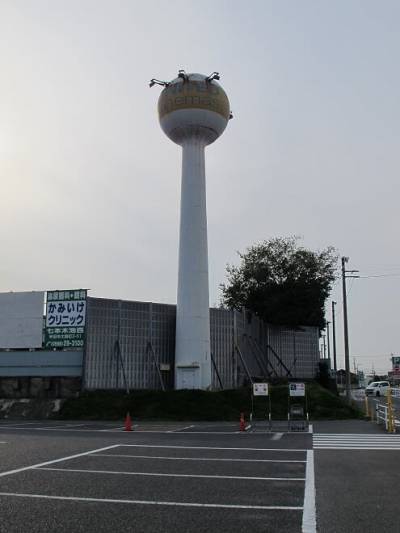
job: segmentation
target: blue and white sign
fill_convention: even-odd
[[[290,383],[289,386],[289,396],[294,397],[304,397],[305,395],[305,383]]]

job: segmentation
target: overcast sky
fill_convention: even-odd
[[[0,199],[0,291],[40,290],[88,287],[92,296],[174,303],[176,298],[181,149],[166,138],[159,127],[156,111],[159,88],[149,89],[148,82],[153,76],[170,81],[180,69],[208,74],[217,69],[235,115],[222,137],[206,151],[211,305],[218,301],[227,263],[237,263],[236,251],[273,236],[301,235],[304,245],[315,250],[331,245],[350,258],[349,268],[359,269],[361,275],[390,275],[386,277],[356,279],[349,284],[350,353],[365,370],[388,371],[390,352],[399,353],[399,302],[400,298],[399,201],[400,119],[399,102],[400,2],[385,0],[301,1],[214,1],[32,0],[0,0],[0,173],[2,192]],[[340,283],[336,283],[332,296],[338,303],[338,348],[340,364],[343,352]]]

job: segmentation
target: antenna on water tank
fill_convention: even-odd
[[[220,76],[218,72],[214,72],[207,77],[205,79],[206,82],[210,82],[214,80],[220,80]]]
[[[150,80],[149,85],[151,87],[153,87],[155,84],[160,85],[168,88],[169,82],[163,81],[156,79],[154,79],[154,78]]]
[[[185,71],[181,69],[181,70],[178,71],[178,77],[183,79],[184,83],[185,82],[189,80],[189,78]]]

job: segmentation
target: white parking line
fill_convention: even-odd
[[[194,425],[191,425],[181,428],[176,429],[167,431],[167,433],[171,433],[180,432],[195,427]]]
[[[120,431],[125,428],[123,426],[112,429],[76,429],[72,427],[68,428],[64,426],[44,427],[25,427],[3,426],[0,425],[0,429],[9,429],[25,431],[46,431],[69,432],[87,432],[91,433],[96,432],[106,432],[115,433],[116,431]],[[164,432],[154,431],[154,433],[166,433]],[[132,425],[133,429],[138,426]]]
[[[36,422],[18,422],[20,423],[14,422],[16,423],[10,422],[12,423],[7,422],[4,424],[0,424],[0,428],[3,427],[16,427],[21,426],[32,425],[36,425],[38,424],[37,420]]]
[[[54,425],[44,426],[43,426],[39,428],[36,427],[32,428],[31,427],[27,428],[14,428],[17,429],[21,429],[34,430],[38,429],[43,430],[52,430],[50,431],[57,430],[73,430],[73,427],[65,424],[60,425],[58,424],[52,424]]]
[[[6,425],[0,425],[0,429],[9,429],[25,431],[47,431],[70,432],[99,432],[112,433],[119,432],[125,429],[125,426],[119,426],[111,429],[107,428],[103,429],[92,429],[86,428],[82,429],[64,426],[29,427],[22,427]],[[162,434],[174,434],[179,435],[181,431],[167,430],[151,430],[141,429],[142,426],[133,424],[132,429],[138,429],[137,433]],[[239,431],[191,431],[184,434],[194,436],[201,434],[220,435],[239,435]]]
[[[8,429],[24,431],[47,431],[70,432],[84,432],[88,433],[99,432],[112,433],[119,432],[125,429],[125,426],[120,426],[110,429],[108,428],[100,429],[80,428],[67,425],[59,426],[32,427],[8,425],[0,425],[0,429]],[[139,424],[134,424],[131,428],[137,429],[136,433],[147,434],[163,434],[178,435],[191,426],[174,430],[141,429],[144,427]],[[228,431],[203,431],[198,430],[194,431],[188,431],[184,434],[189,436],[206,435],[229,435],[234,436],[241,435],[245,435],[252,432],[247,431],[243,432],[234,430]],[[266,434],[271,434],[271,431],[256,431],[257,435]],[[282,434],[302,434],[297,431],[289,431]],[[252,428],[249,425],[246,430]]]
[[[102,470],[82,469],[61,468],[43,467],[37,467],[33,470],[36,470],[66,472],[96,474],[126,475],[135,476],[160,477],[185,478],[219,479],[223,479],[259,481],[305,481],[305,478],[268,477],[246,476],[213,475],[195,474],[177,474],[169,473],[137,472],[115,471]]]
[[[280,440],[282,438],[283,434],[284,433],[275,433],[271,438],[271,440],[275,440],[273,441]]]
[[[0,430],[3,429],[24,430],[34,430],[51,431],[56,429],[59,431],[63,430],[68,431],[73,431],[72,427],[67,429],[65,425],[59,426],[60,425],[55,426],[51,426],[31,427],[27,427],[26,425],[20,426],[22,425],[9,425],[3,424],[5,425],[0,425]],[[59,429],[62,428],[64,429]],[[79,430],[82,431],[84,430]]]
[[[89,455],[93,453],[104,451],[115,448],[119,446],[118,444],[113,445],[97,449],[88,451],[73,455],[64,457],[57,459],[40,463],[33,465],[12,470],[4,472],[0,472],[0,477],[4,477],[10,475],[12,475],[29,470],[32,470],[36,468],[42,467],[61,462]]]
[[[251,459],[229,458],[215,458],[193,457],[180,457],[158,456],[139,455],[119,454],[107,454],[97,453],[91,455],[94,457],[112,457],[133,458],[157,460],[173,460],[196,461],[211,461],[234,462],[243,462],[266,463],[305,463],[308,462],[304,460],[264,459]]]
[[[314,454],[313,450],[308,450],[307,453],[306,478],[304,497],[304,508],[302,522],[302,533],[316,533],[316,518],[315,495],[314,461]]]
[[[105,451],[122,447],[148,448],[191,449],[229,450],[250,451],[276,451],[280,452],[284,451],[289,452],[303,452],[308,450],[277,449],[255,448],[234,448],[212,447],[195,447],[175,446],[153,445],[116,444],[108,446],[64,457],[57,459],[36,464],[4,472],[0,472],[0,478],[11,475],[30,470],[37,469],[61,462],[73,459],[96,454]]]
[[[235,436],[239,434],[246,434],[238,430],[224,431],[208,431],[210,430],[204,431],[197,430],[195,431],[185,432],[185,435],[200,435],[204,434],[211,435],[231,435]],[[169,434],[179,434],[179,431],[173,431],[165,429],[164,431],[158,430],[153,430],[139,429],[139,433],[145,433],[164,434],[168,433]]]
[[[157,428],[165,428],[168,423],[169,422],[159,423],[154,423],[148,422],[147,424],[143,422],[142,423],[138,425],[142,427]],[[180,424],[176,423],[176,428],[182,427],[181,426],[181,425],[183,422]]]
[[[304,507],[296,506],[270,506],[248,505],[220,504],[207,503],[207,504],[192,502],[155,501],[137,500],[112,499],[81,497],[57,496],[23,493],[12,493],[0,492],[0,497],[15,497],[41,499],[87,502],[98,503],[116,503],[125,504],[148,505],[173,506],[179,507],[212,508],[235,509],[266,510],[300,511],[302,511]]]
[[[251,451],[263,451],[286,452],[307,452],[307,449],[273,448],[261,448],[239,447],[222,447],[200,446],[190,446],[168,445],[160,445],[138,444],[124,444],[126,443],[117,445],[119,447],[151,448],[174,449],[195,449],[218,450]]]
[[[119,426],[114,428],[108,429],[110,428],[95,430],[91,430],[93,431],[106,432],[114,432],[118,431],[125,430],[125,426]],[[132,424],[132,428],[136,428],[140,426]]]

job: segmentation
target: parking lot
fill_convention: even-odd
[[[86,423],[78,426],[71,423],[9,423],[3,421],[0,425],[1,434],[5,437],[0,453],[12,453],[15,463],[12,468],[0,471],[0,503],[2,511],[2,531],[178,531],[301,531],[303,522],[315,519],[313,500],[308,503],[307,494],[313,494],[311,435],[269,434],[240,434],[234,424],[143,424],[131,433],[123,432],[118,424]],[[23,460],[23,449],[18,459],[19,449],[29,447],[29,441],[31,446],[30,456],[43,458],[39,444],[45,445],[50,459],[27,464]],[[67,452],[55,458],[57,448]]]
[[[122,422],[46,421],[2,421],[0,425],[0,532],[84,532],[133,531],[141,532],[240,531],[331,533],[364,532],[378,511],[383,530],[396,530],[397,518],[395,510],[397,503],[398,456],[400,449],[400,435],[386,435],[380,427],[370,422],[356,420],[316,422],[304,432],[286,432],[284,423],[275,425],[280,431],[267,432],[262,425],[239,433],[239,425],[231,422],[222,423],[134,422],[134,431],[125,433]]]

